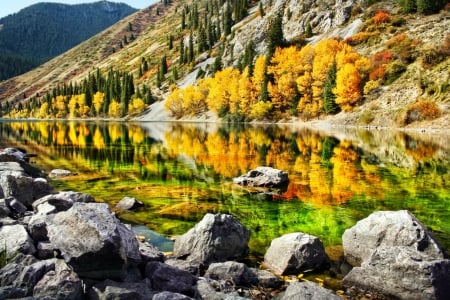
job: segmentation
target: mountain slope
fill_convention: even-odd
[[[163,100],[173,88],[172,83],[176,82],[183,87],[195,83],[198,78],[211,75],[218,60],[222,67],[242,65],[249,41],[254,41],[253,63],[256,55],[265,55],[273,20],[281,15],[283,32],[287,45],[294,45],[299,49],[306,44],[315,45],[325,39],[336,38],[351,46],[372,62],[381,53],[388,51],[395,57],[384,66],[388,69],[387,75],[373,84],[358,101],[352,111],[331,115],[321,114],[315,118],[337,125],[410,126],[426,126],[450,128],[449,111],[450,96],[448,71],[450,64],[447,41],[450,37],[450,20],[448,10],[429,15],[404,14],[396,1],[371,1],[349,0],[344,2],[339,0],[303,1],[284,0],[262,1],[263,13],[255,2],[241,19],[231,20],[231,34],[223,35],[225,14],[229,8],[225,5],[219,7],[212,5],[217,1],[200,1],[165,1],[132,15],[81,45],[52,60],[34,71],[0,84],[0,99],[6,100],[13,106],[35,96],[41,96],[59,85],[75,82],[80,82],[97,69],[105,75],[110,68],[133,74],[136,91],[144,88],[151,89],[154,96]],[[426,99],[441,110],[432,121],[413,120],[407,116],[409,107],[421,99]],[[211,45],[211,50],[198,48],[202,39],[201,24],[206,24],[208,19],[222,30],[222,36]],[[141,120],[170,120],[174,118],[161,110],[164,104],[159,102],[140,117]],[[186,62],[186,51],[181,51],[182,45],[187,51],[192,39],[195,56],[190,62]],[[198,11],[200,22],[198,29],[189,27],[193,13]],[[386,11],[390,18],[375,24],[374,19],[379,11]],[[122,47],[118,47],[124,35],[132,35],[136,38]],[[162,58],[166,62],[168,70],[160,79]],[[311,36],[307,35],[307,27],[311,27]],[[188,24],[183,27],[183,14]],[[148,65],[143,73],[143,60]],[[208,113],[202,117],[208,119],[212,118]],[[291,115],[294,120],[302,115]],[[219,12],[211,17],[211,11]],[[366,78],[364,82],[373,81]]]
[[[19,12],[0,19],[0,80],[19,74],[62,53],[136,11],[137,10],[125,4],[105,1],[100,1],[95,3],[72,5],[53,3],[38,3],[23,9]]]

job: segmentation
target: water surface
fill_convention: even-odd
[[[387,131],[336,129],[323,132],[289,126],[223,126],[207,123],[186,124],[172,123],[44,122],[0,122],[1,146],[21,147],[39,156],[33,161],[48,172],[54,168],[65,168],[77,174],[51,183],[58,189],[72,190],[90,193],[100,202],[108,202],[112,207],[125,196],[134,197],[146,204],[140,211],[119,214],[124,221],[146,228],[167,237],[183,234],[208,212],[233,214],[251,230],[251,257],[260,261],[272,239],[286,233],[300,231],[318,236],[329,249],[341,244],[342,232],[374,211],[408,209],[432,231],[448,251],[450,244],[450,137]],[[270,166],[288,172],[290,181],[288,188],[269,194],[232,185],[232,179],[260,165]],[[158,237],[153,239],[165,245],[167,241]]]

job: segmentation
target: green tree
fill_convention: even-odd
[[[333,90],[336,86],[336,79],[337,67],[336,63],[333,63],[330,68],[328,72],[326,81],[324,87],[323,92],[324,106],[323,108],[325,113],[330,114],[331,114],[335,113],[339,111],[339,107],[336,103],[336,97],[334,93],[333,94]]]
[[[271,20],[270,25],[270,29],[268,35],[267,56],[269,62],[270,60],[273,55],[275,51],[276,47],[281,47],[285,44],[285,40],[284,38],[282,20],[283,22],[282,13],[280,12]]]

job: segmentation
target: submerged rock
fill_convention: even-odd
[[[185,234],[177,238],[174,245],[174,256],[178,258],[182,258],[201,265],[207,266],[212,263],[244,258],[248,252],[248,244],[250,233],[236,218],[230,215],[222,214],[214,215],[207,213],[204,218]]]
[[[73,173],[71,171],[63,169],[54,169],[49,173],[48,177],[54,179],[58,178],[67,177],[73,175]]]
[[[121,210],[135,210],[139,208],[144,206],[144,203],[140,201],[135,198],[131,197],[124,197],[124,198],[119,201],[119,202],[115,207],[116,209]]]
[[[284,235],[273,240],[264,257],[264,266],[278,274],[285,275],[298,274],[302,272],[319,270],[329,265],[329,260],[325,252],[322,242],[318,238],[301,232],[297,232]]]
[[[283,171],[269,167],[260,166],[255,169],[250,171],[246,174],[242,175],[239,177],[233,179],[233,183],[238,184],[244,186],[257,187],[261,187],[274,188],[283,187],[287,185],[289,181],[287,173]]]

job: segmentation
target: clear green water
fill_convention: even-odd
[[[93,195],[98,201],[110,203],[112,207],[125,196],[135,197],[147,204],[141,211],[118,214],[122,219],[133,224],[142,225],[167,237],[183,234],[208,212],[233,214],[252,231],[250,245],[252,257],[257,261],[261,258],[273,238],[289,232],[300,231],[319,236],[327,247],[340,245],[343,231],[376,210],[409,210],[434,232],[446,249],[450,249],[450,136],[423,135],[389,131],[370,131],[343,129],[333,129],[326,133],[292,126],[220,126],[215,124],[147,123],[57,122],[5,122],[0,122],[1,147],[12,146],[25,148],[28,152],[38,154],[34,162],[48,172],[54,168],[66,168],[78,174],[52,183],[57,189],[81,191]],[[290,183],[287,189],[269,196],[259,191],[246,190],[232,184],[232,179],[260,165],[273,166],[289,173]]]

